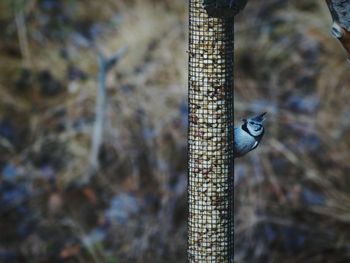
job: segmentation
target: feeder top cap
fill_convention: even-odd
[[[233,17],[238,14],[241,10],[243,10],[246,5],[248,0],[204,0],[202,1],[203,7],[207,13],[210,17],[224,18],[228,18]]]

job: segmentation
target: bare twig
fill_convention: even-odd
[[[107,58],[100,52],[98,52],[98,61],[99,67],[97,96],[96,100],[95,119],[94,127],[92,137],[92,144],[90,156],[90,164],[91,168],[95,171],[99,168],[98,156],[102,142],[103,131],[104,127],[104,119],[106,107],[106,76],[111,69],[123,56],[126,52],[128,48],[124,47],[120,49],[109,58]]]
[[[331,32],[332,36],[338,39],[349,54],[349,58],[347,59],[350,59],[350,0],[326,0],[326,2],[330,11],[333,21],[332,29]]]
[[[22,56],[24,60],[24,65],[25,67],[29,67],[31,63],[30,53],[27,35],[27,30],[25,20],[25,16],[24,11],[21,9],[15,13],[15,20],[17,31],[19,42],[20,49]]]

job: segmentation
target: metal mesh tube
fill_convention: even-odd
[[[229,263],[233,262],[234,247],[233,218],[234,179],[233,170],[233,19],[209,18],[202,6],[201,0],[190,0],[189,29],[189,162],[188,187],[189,209],[188,236],[188,256],[189,262],[203,263],[210,262]]]

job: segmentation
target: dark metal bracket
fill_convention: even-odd
[[[229,18],[233,17],[238,14],[241,10],[243,10],[246,5],[248,0],[204,0],[202,1],[203,7],[207,13],[209,17],[224,18]]]

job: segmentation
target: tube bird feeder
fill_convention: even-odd
[[[195,263],[215,262],[222,263],[232,263],[234,254],[234,170],[233,141],[234,126],[233,109],[233,68],[234,46],[233,17],[237,12],[237,8],[233,6],[230,0],[225,1],[231,4],[224,6],[224,0],[219,0],[220,6],[213,1],[189,0],[189,122],[188,147],[189,151],[188,188],[189,213],[188,230],[188,261]],[[233,12],[227,12],[226,8],[232,8]]]

